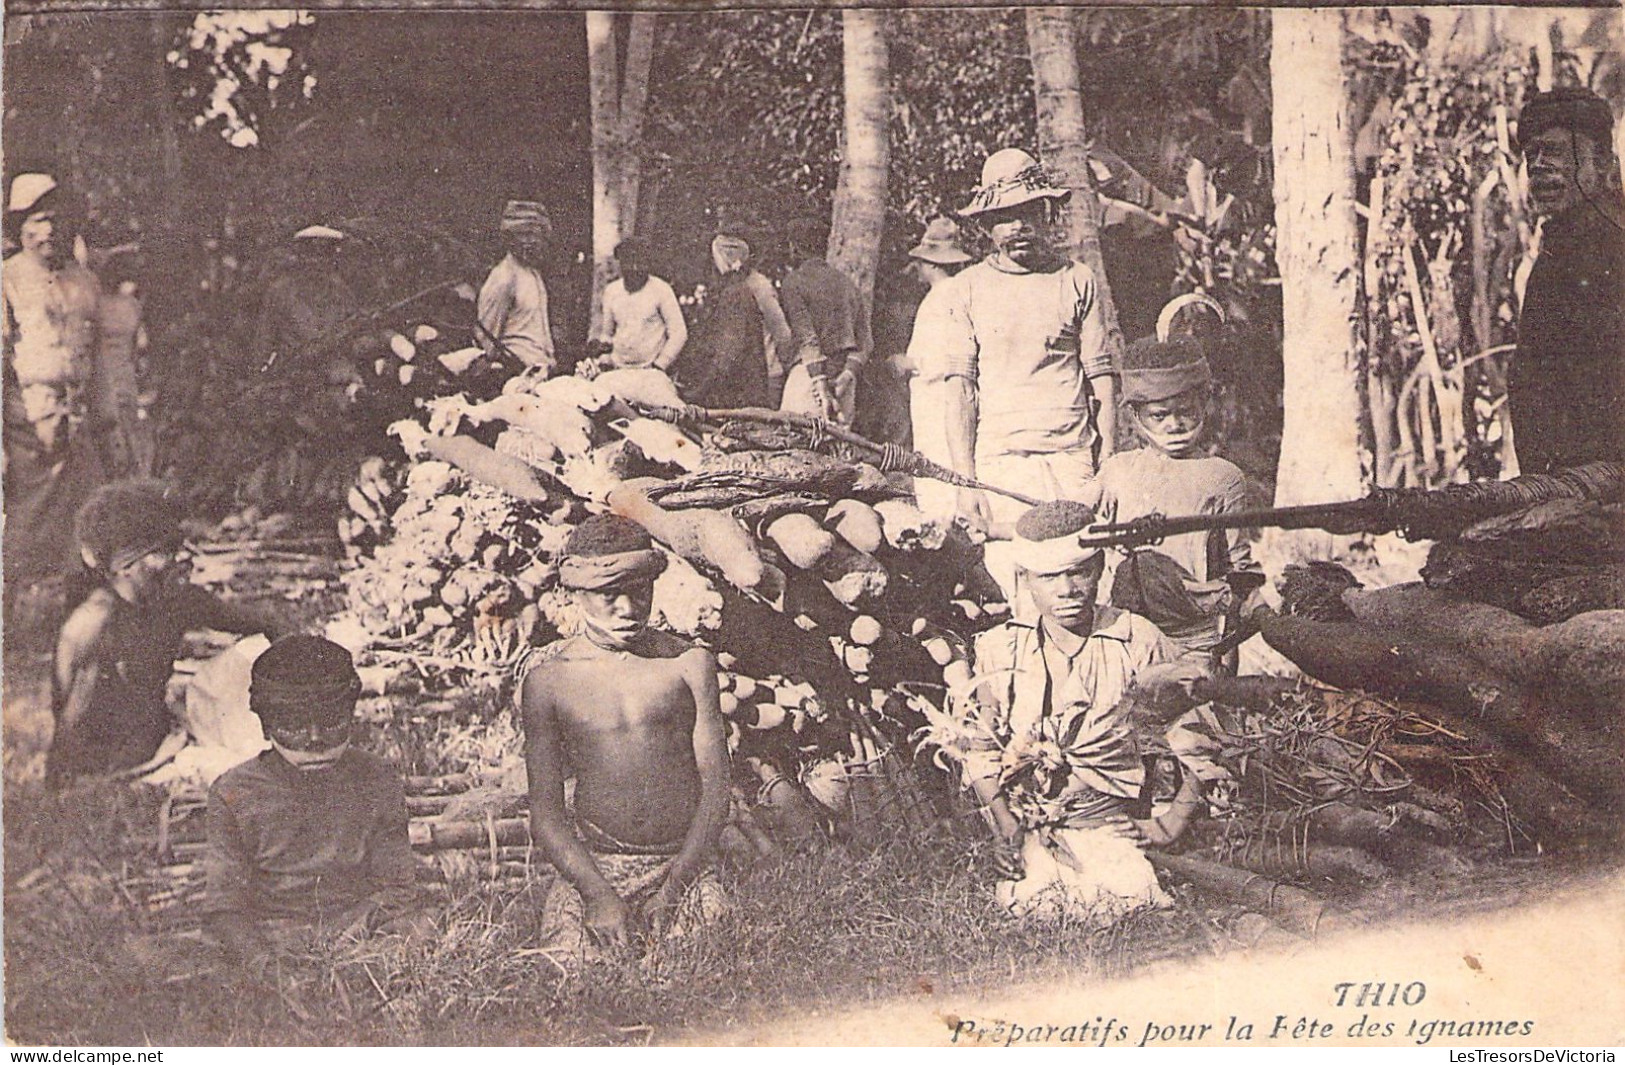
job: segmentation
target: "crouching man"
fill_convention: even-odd
[[[560,582],[577,593],[586,631],[535,652],[520,688],[520,704],[525,734],[533,838],[567,883],[550,893],[544,921],[560,946],[626,948],[636,935],[678,934],[717,914],[722,901],[711,863],[729,805],[728,757],[718,698],[717,665],[712,653],[649,627],[654,582],[666,562],[640,525],[609,515],[590,518],[571,534],[560,569]],[[573,804],[567,807],[564,783],[574,776]]]
[[[250,707],[260,718],[273,748],[223,774],[209,791],[206,930],[229,954],[256,968],[278,955],[333,938],[376,932],[421,933],[431,925],[415,882],[416,863],[410,849],[404,788],[398,772],[382,758],[351,746],[352,719],[361,684],[348,651],[324,638],[300,635],[279,640],[259,656],[252,668]]]
[[[1012,554],[1023,586],[1030,590],[1037,618],[1011,621],[979,635],[973,648],[979,681],[955,742],[967,784],[982,802],[998,837],[999,899],[1014,912],[1046,919],[1087,918],[1109,921],[1137,908],[1170,903],[1140,847],[1148,840],[1169,841],[1159,821],[1132,821],[1146,779],[1137,729],[1124,698],[1137,682],[1178,683],[1181,668],[1164,666],[1176,653],[1155,625],[1140,616],[1095,601],[1105,561],[1099,549],[1080,546],[1080,534],[1095,520],[1092,507],[1064,500],[1033,507],[1018,520]]]

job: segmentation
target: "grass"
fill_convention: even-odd
[[[416,942],[387,937],[315,950],[284,970],[281,986],[247,984],[198,942],[153,934],[135,903],[117,893],[114,874],[140,866],[157,794],[103,786],[83,788],[61,798],[18,788],[6,794],[6,1035],[23,1043],[88,1045],[433,1044],[635,1044],[688,1027],[717,1028],[776,1011],[856,1003],[924,990],[1000,986],[1053,971],[1117,973],[1151,957],[1202,949],[1208,918],[1187,904],[1099,931],[1079,924],[1041,930],[1016,924],[996,908],[976,840],[941,838],[930,844],[902,834],[803,854],[726,879],[732,906],[712,935],[669,941],[642,961],[561,964],[538,947],[538,914],[547,883],[462,880],[446,885],[434,936]]]

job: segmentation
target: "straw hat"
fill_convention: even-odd
[[[954,265],[972,261],[973,257],[958,245],[959,227],[952,218],[938,216],[929,222],[920,242],[908,252],[908,257],[939,265]]]
[[[1055,186],[1035,158],[1021,149],[1009,148],[995,152],[987,158],[982,169],[981,183],[973,192],[971,203],[957,212],[963,217],[972,217],[987,212],[1004,209],[1040,199],[1052,199],[1063,202],[1070,198],[1071,190]]]
[[[58,183],[51,175],[40,173],[24,173],[16,176],[12,182],[6,209],[8,213],[19,212],[30,212],[47,196],[58,188]]]
[[[298,231],[293,235],[295,240],[304,239],[318,239],[339,241],[346,239],[346,234],[339,230],[322,224],[315,224],[304,228]]]

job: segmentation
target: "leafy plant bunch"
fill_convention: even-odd
[[[1385,61],[1393,64],[1396,83],[1372,185],[1382,190],[1380,217],[1370,228],[1369,258],[1377,265],[1366,292],[1373,366],[1400,389],[1427,391],[1414,411],[1402,403],[1395,416],[1414,424],[1416,462],[1424,479],[1439,480],[1461,465],[1470,450],[1481,448],[1505,384],[1492,356],[1510,339],[1517,309],[1512,277],[1525,242],[1517,206],[1518,161],[1510,153],[1507,122],[1515,113],[1530,79],[1521,59],[1508,51],[1492,54],[1465,68],[1397,48]],[[1475,289],[1487,303],[1474,307]],[[1437,432],[1437,450],[1427,446]]]

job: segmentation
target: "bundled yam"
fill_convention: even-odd
[[[1263,915],[1288,930],[1308,938],[1342,923],[1340,915],[1324,900],[1307,891],[1277,882],[1261,875],[1187,855],[1175,855],[1153,851],[1147,855],[1153,865],[1162,871],[1186,881],[1201,889],[1245,906]]]
[[[740,524],[729,515],[705,510],[670,511],[652,502],[647,494],[634,484],[624,484],[610,492],[608,500],[611,511],[643,526],[650,534],[689,562],[718,570],[729,583],[743,591],[754,591],[765,581],[766,569],[754,542]]]
[[[1487,519],[1464,530],[1459,537],[1461,543],[1477,553],[1498,557],[1563,564],[1592,565],[1625,559],[1625,505],[1604,506],[1591,500],[1557,499],[1524,510]]]
[[[1587,612],[1554,625],[1539,627],[1510,612],[1490,605],[1455,599],[1417,583],[1373,591],[1352,591],[1344,599],[1358,618],[1375,628],[1429,644],[1449,644],[1487,667],[1528,686],[1557,685],[1553,704],[1574,703],[1604,716],[1625,709],[1625,668],[1609,665],[1625,660],[1625,610]]]
[[[1625,565],[1616,565],[1592,568],[1582,573],[1555,577],[1541,582],[1519,596],[1516,606],[1517,613],[1540,624],[1549,624],[1566,620],[1582,613],[1593,611],[1625,609]]]

